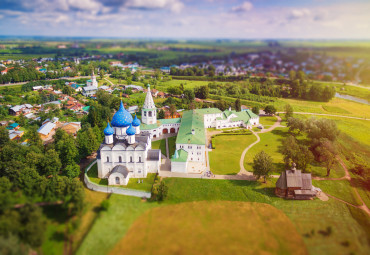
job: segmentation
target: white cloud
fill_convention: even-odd
[[[239,6],[233,7],[231,10],[231,11],[236,12],[246,12],[252,10],[253,6],[254,5],[250,2],[245,2],[243,3]]]
[[[168,9],[174,12],[180,12],[184,6],[184,5],[181,1],[177,0],[128,0],[124,3],[124,7],[142,9]]]
[[[311,11],[305,8],[306,9],[294,9],[289,13],[288,18],[289,19],[299,19],[309,16],[311,13]]]

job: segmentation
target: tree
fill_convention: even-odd
[[[72,163],[68,165],[67,165],[64,170],[65,175],[70,178],[74,178],[78,176],[79,176],[80,172],[80,167],[76,163]]]
[[[267,176],[268,178],[269,172],[273,170],[272,158],[268,154],[263,151],[262,151],[255,155],[255,156],[253,160],[253,173],[257,178],[258,180],[260,177],[264,177],[264,182],[266,182],[266,180]]]
[[[293,70],[292,69],[289,73],[289,77],[291,81],[295,80],[296,78],[296,72]]]
[[[192,102],[195,98],[195,95],[193,90],[189,89],[185,89],[183,93],[184,93],[184,98],[187,99],[188,103]]]
[[[161,109],[158,114],[158,119],[164,119],[165,117],[165,113],[163,109]]]
[[[176,106],[173,104],[171,104],[169,109],[171,116],[172,118],[176,112]]]
[[[283,142],[282,154],[284,155],[284,160],[286,168],[290,168],[292,163],[296,163],[297,167],[303,171],[305,172],[309,163],[311,163],[314,158],[312,153],[307,146],[303,144],[299,144],[297,140],[294,136],[288,136]]]
[[[28,144],[33,145],[39,148],[42,148],[43,144],[43,143],[37,131],[37,126],[31,126],[26,134],[26,136],[28,139]]]
[[[17,118],[17,123],[21,126],[25,126],[27,120],[25,116],[24,116],[22,112]]]
[[[293,108],[290,104],[286,104],[288,105],[285,105],[285,118],[287,119],[291,117],[293,117]]]
[[[61,129],[57,129],[55,134],[53,137],[54,139],[55,149],[59,154],[63,167],[65,167],[72,164],[77,162],[79,158],[79,152],[77,146],[76,148],[75,140],[72,135],[71,135],[67,133],[63,130]]]
[[[336,155],[336,149],[333,143],[333,142],[328,139],[324,138],[323,137],[320,141],[320,144],[315,148],[315,152],[320,162],[324,162],[327,170],[327,176],[331,175],[330,174],[331,168],[333,165],[335,161]]]
[[[64,86],[62,90],[63,93],[70,96],[71,94],[72,96],[73,90],[72,88],[68,86]]]
[[[0,127],[0,147],[1,147],[7,143],[9,142],[9,133],[6,129],[5,127]]]
[[[168,188],[163,181],[162,181],[159,186],[158,188],[157,201],[163,201],[167,196],[168,192]]]
[[[20,235],[22,240],[27,243],[34,247],[40,247],[44,239],[44,233],[46,230],[46,223],[42,215],[41,209],[35,205],[31,204],[27,204],[20,209],[21,223]]]
[[[264,110],[266,114],[272,115],[276,113],[276,108],[272,105],[267,105]]]
[[[258,106],[254,106],[252,109],[252,111],[254,114],[259,115],[259,107]]]
[[[100,71],[100,78],[103,79],[105,74],[105,72],[102,68]]]
[[[241,111],[241,103],[240,99],[236,99],[235,103],[235,107],[236,111],[239,111],[237,112]]]
[[[208,98],[209,93],[209,89],[208,85],[206,85],[196,88],[195,89],[195,95],[197,98],[204,99]]]
[[[42,170],[43,170],[41,174],[48,176],[53,176],[57,174],[60,170],[62,166],[62,164],[60,160],[59,155],[54,149],[50,149],[46,151],[42,162]]]
[[[305,73],[303,71],[299,71],[297,74],[297,77],[296,77],[300,82],[300,83],[304,82],[304,81],[306,77],[305,78]]]
[[[306,124],[305,120],[295,118],[291,117],[290,116],[287,120],[287,125],[289,128],[289,132],[292,133],[296,131],[297,130],[299,135],[303,130],[304,132],[306,128]]]

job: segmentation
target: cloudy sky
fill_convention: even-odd
[[[82,36],[106,37],[141,38],[269,38],[355,39],[370,39],[370,0],[250,0],[246,1],[240,0],[0,0],[0,35]]]

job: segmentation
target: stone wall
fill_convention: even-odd
[[[87,177],[87,173],[90,169],[96,162],[96,159],[95,161],[91,163],[85,171],[84,178],[84,182],[87,188],[94,191],[109,193],[112,193],[124,195],[133,196],[143,198],[141,197],[150,198],[152,193],[143,191],[138,190],[128,189],[119,187],[115,187],[102,185],[97,184],[90,181],[88,175]]]

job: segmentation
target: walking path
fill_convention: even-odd
[[[167,157],[169,160],[170,156],[168,142],[168,138],[167,137],[165,138],[166,144],[166,151]]]
[[[110,86],[114,86],[114,83],[108,79],[106,78],[103,79],[107,81],[112,85]]]

